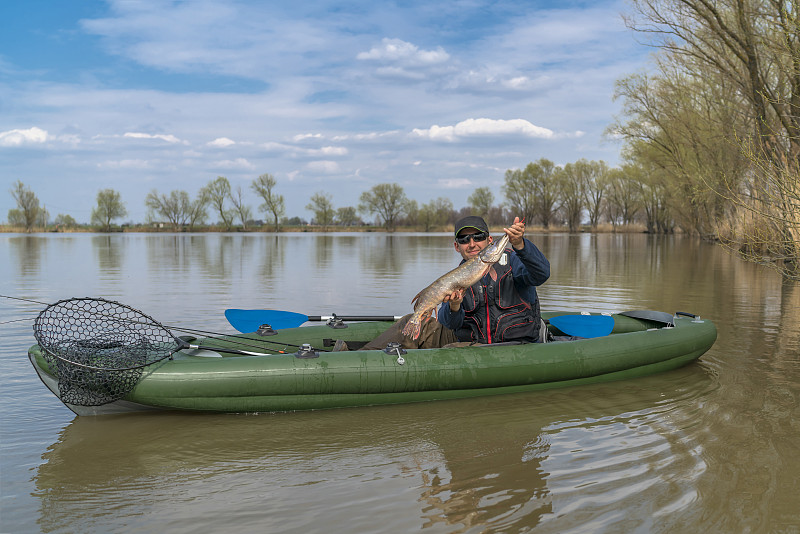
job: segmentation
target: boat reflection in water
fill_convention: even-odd
[[[251,532],[409,531],[425,529],[437,532],[500,530],[517,531],[540,525],[553,532],[571,528],[643,528],[675,511],[693,507],[697,477],[706,469],[696,435],[698,403],[714,384],[701,363],[653,377],[517,395],[380,407],[263,415],[208,415],[169,413],[74,418],[44,455],[34,479],[41,506],[40,527],[43,532],[154,531],[187,532],[229,530]]]

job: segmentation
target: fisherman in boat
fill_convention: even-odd
[[[546,341],[547,330],[541,318],[539,301],[536,288],[549,278],[550,264],[542,252],[529,240],[524,237],[525,222],[516,217],[512,226],[502,229],[510,245],[480,279],[469,287],[455,289],[432,300],[443,302],[435,319],[427,317],[422,321],[418,337],[408,335],[407,324],[414,314],[406,315],[384,333],[364,346],[364,350],[385,348],[389,342],[399,342],[403,348],[437,348],[449,346],[511,342],[529,343]],[[456,222],[454,229],[454,248],[462,257],[462,265],[477,256],[494,242],[484,218],[468,215]],[[337,350],[347,350],[344,343],[337,343]],[[414,300],[425,297],[424,289]]]

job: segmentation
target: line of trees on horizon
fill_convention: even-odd
[[[440,229],[467,214],[476,214],[484,217],[490,225],[508,225],[513,216],[519,216],[546,229],[566,227],[571,232],[579,231],[584,224],[597,231],[599,224],[609,224],[614,231],[621,225],[641,224],[648,232],[674,232],[675,220],[666,220],[645,173],[631,165],[611,169],[604,161],[579,160],[560,167],[544,157],[520,169],[507,170],[501,190],[503,198],[498,200],[490,187],[478,186],[467,199],[468,205],[456,210],[450,198],[438,197],[422,204],[407,197],[403,188],[395,183],[381,183],[360,194],[357,205],[335,207],[330,193],[321,190],[312,194],[305,209],[313,215],[308,221],[298,216],[286,217],[285,198],[276,192],[278,182],[271,174],[262,174],[251,182],[249,191],[261,201],[257,208],[267,222],[255,219],[245,191],[241,186],[233,189],[227,177],[219,176],[200,189],[193,199],[187,191],[175,190],[165,194],[154,189],[146,195],[147,218],[144,225],[162,226],[174,231],[194,231],[208,229],[208,221],[213,217],[216,221],[212,226],[227,231],[269,229],[276,232],[287,226],[313,225],[325,231],[333,227],[380,226],[391,232],[399,227],[420,229],[426,232]],[[54,225],[66,229],[80,226],[71,216],[60,214],[50,224],[49,214],[33,192],[19,180],[10,191],[18,206],[8,212],[8,225],[29,231]],[[126,217],[127,211],[119,193],[110,188],[98,192],[91,224],[102,231],[111,231],[113,221]]]

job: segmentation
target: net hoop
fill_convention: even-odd
[[[65,403],[82,406],[97,406],[120,399],[134,389],[146,367],[170,357],[181,347],[180,341],[167,329],[148,315],[127,305],[106,299],[85,297],[61,300],[46,307],[35,319],[33,327],[34,335],[45,359],[58,380],[59,396]]]
[[[36,318],[33,325],[34,337],[44,352],[69,364],[94,370],[118,371],[142,368],[167,358],[180,348],[180,343],[170,331],[150,316],[130,306],[108,299],[83,297],[60,300],[46,307]]]

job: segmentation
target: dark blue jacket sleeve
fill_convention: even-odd
[[[525,245],[523,249],[514,251],[510,258],[514,280],[518,288],[529,286],[535,287],[541,285],[549,279],[550,273],[550,263],[541,251],[531,241],[524,239]]]
[[[463,323],[465,315],[463,307],[456,312],[451,311],[449,303],[443,303],[439,310],[437,318],[440,323],[446,327],[455,330],[461,327]]]

